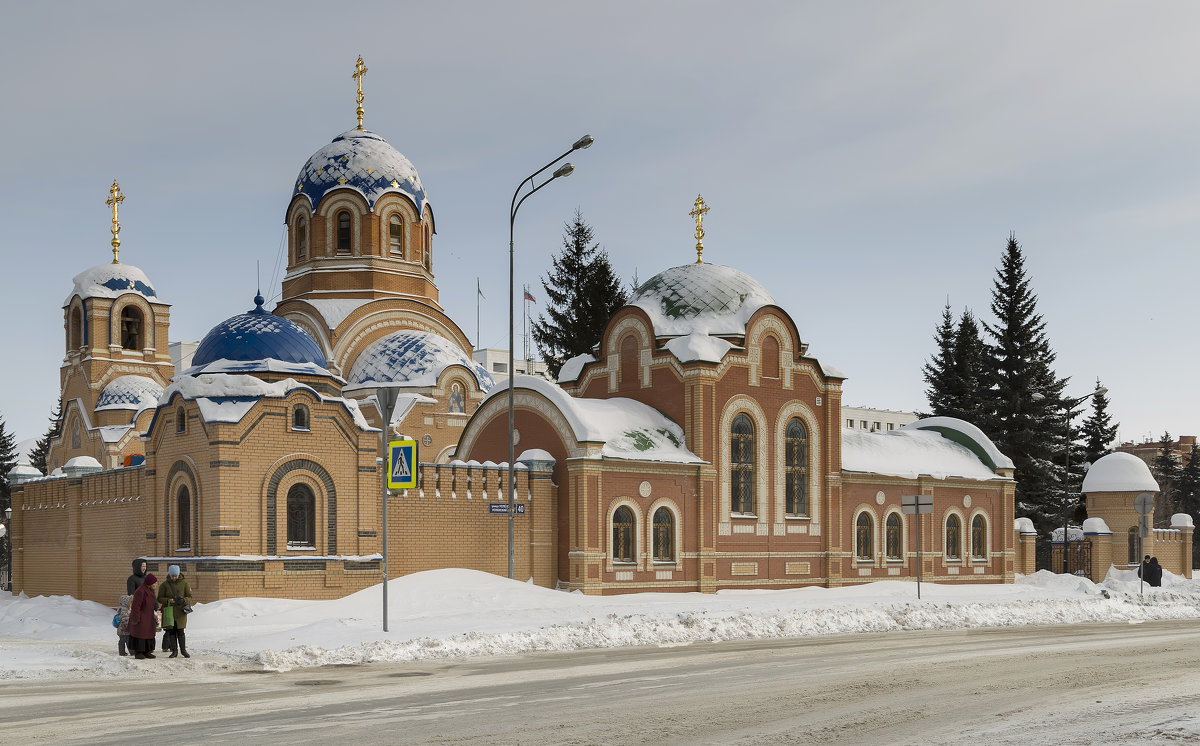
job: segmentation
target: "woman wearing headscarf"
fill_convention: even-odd
[[[126,594],[132,596],[136,590],[142,583],[146,574],[147,562],[142,558],[138,558],[132,561],[132,566],[133,572],[127,579],[127,585]]]
[[[164,648],[171,651],[170,658],[176,658],[181,652],[184,658],[191,658],[186,648],[186,640],[185,631],[187,619],[193,600],[189,584],[181,574],[179,565],[172,564],[168,569],[168,578],[160,586],[157,593],[157,599],[163,609]]]
[[[146,573],[143,583],[135,591],[131,600],[129,622],[130,647],[136,659],[155,658],[154,651],[157,624],[155,614],[157,604],[155,595],[157,579],[152,573]]]

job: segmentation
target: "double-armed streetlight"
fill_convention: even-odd
[[[1069,563],[1069,528],[1071,495],[1070,484],[1071,480],[1070,471],[1071,427],[1072,411],[1082,403],[1096,396],[1107,393],[1108,388],[1099,388],[1087,394],[1074,399],[1066,400],[1064,417],[1066,426],[1066,441],[1064,451],[1064,459],[1065,471],[1063,487],[1063,574],[1070,574]]]
[[[525,200],[554,180],[571,174],[575,167],[570,163],[565,163],[553,172],[551,176],[540,184],[535,184],[535,178],[577,150],[589,148],[595,139],[590,135],[585,135],[575,142],[570,149],[522,181],[514,193],[510,208],[509,316],[508,384],[507,399],[508,415],[507,438],[507,456],[508,550],[508,578],[514,578],[514,513],[515,471],[514,414],[515,379],[514,356],[515,345],[514,330],[514,306],[515,294],[514,271],[514,226],[517,212]]]

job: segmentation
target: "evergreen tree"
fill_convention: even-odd
[[[556,379],[563,364],[570,358],[593,350],[613,314],[626,303],[627,295],[613,271],[607,254],[594,240],[593,230],[584,220],[581,212],[577,210],[573,222],[564,226],[563,251],[552,259],[552,270],[542,282],[547,298],[546,313],[532,323],[534,340],[551,376]]]
[[[943,309],[942,319],[934,335],[936,350],[933,358],[923,366],[923,376],[927,386],[926,393],[929,409],[928,416],[949,416],[952,404],[954,387],[955,363],[955,330],[949,301]]]
[[[1112,445],[1116,437],[1119,423],[1113,422],[1108,409],[1109,401],[1105,393],[1096,393],[1091,397],[1092,411],[1088,418],[1082,423],[1081,434],[1083,441],[1083,459],[1086,464],[1092,464],[1113,451]],[[1097,392],[1103,388],[1098,378],[1095,386]]]
[[[1031,517],[1041,534],[1060,524],[1077,502],[1063,481],[1069,423],[1072,416],[1062,395],[1067,380],[1058,378],[1053,369],[1055,357],[1046,335],[1044,319],[1037,311],[1037,300],[1025,271],[1022,249],[1011,233],[993,284],[991,307],[996,322],[983,325],[991,342],[987,345],[986,364],[992,373],[982,425],[1001,451],[1012,459],[1016,468],[1016,514]]]
[[[0,514],[11,505],[10,489],[7,477],[8,472],[16,466],[17,460],[16,446],[14,438],[7,430],[3,417],[0,415]]]
[[[1200,498],[1200,448],[1197,444],[1193,443],[1186,465],[1181,469],[1176,487],[1176,505],[1177,511],[1187,513],[1193,517],[1195,523],[1200,523]]]
[[[1169,432],[1165,432],[1159,442],[1159,451],[1151,463],[1150,468],[1160,488],[1159,495],[1155,505],[1155,522],[1163,521],[1176,511],[1175,507],[1177,503],[1179,485],[1184,471],[1182,466],[1175,456],[1174,451],[1174,442]]]
[[[984,407],[991,386],[986,359],[986,349],[979,332],[979,327],[972,313],[964,309],[955,332],[954,351],[953,401],[949,415],[968,421],[977,420]]]
[[[56,405],[53,413],[50,418],[50,425],[47,431],[36,443],[30,454],[30,464],[46,475],[48,475],[46,459],[51,439],[58,435],[61,424],[61,400]]]

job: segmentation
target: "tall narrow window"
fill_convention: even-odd
[[[977,515],[972,519],[971,536],[971,557],[982,559],[987,557],[987,537],[986,522],[982,515]]]
[[[731,509],[733,513],[744,514],[753,514],[755,509],[754,480],[755,474],[754,461],[755,441],[753,424],[745,414],[739,414],[734,419],[731,426],[731,472],[730,476],[731,492]]]
[[[72,432],[72,450],[80,450],[82,446],[81,437],[81,430],[79,421],[75,420],[73,423]]]
[[[636,387],[640,385],[639,371],[640,367],[639,362],[638,342],[634,335],[630,334],[622,339],[620,345],[620,365],[619,369],[620,377],[619,384],[621,388]]]
[[[431,231],[430,226],[426,225],[424,233],[425,238],[423,250],[424,258],[424,265],[426,270],[432,272],[431,259],[432,250],[431,241]]]
[[[346,211],[342,211],[337,214],[336,254],[351,254],[351,220],[350,213]]]
[[[945,528],[945,554],[947,558],[961,559],[961,524],[960,520],[957,516],[953,514],[947,517]]]
[[[865,512],[860,514],[856,520],[855,541],[855,553],[857,558],[861,560],[868,560],[873,559],[874,554],[873,549],[874,542],[872,521],[870,515]]]
[[[292,415],[292,429],[297,430],[309,430],[309,410],[305,405],[299,404],[293,408]]]
[[[449,395],[449,413],[465,413],[465,403],[464,390],[462,384],[456,381],[451,384]]]
[[[178,549],[191,549],[191,508],[190,491],[186,485],[180,487],[177,493],[177,505]]]
[[[653,518],[653,535],[654,561],[674,561],[673,543],[674,532],[673,527],[673,515],[666,507],[660,507],[655,512]]]
[[[186,433],[186,412],[184,408],[181,407],[176,410],[176,433]]]
[[[307,254],[307,224],[305,218],[301,218],[297,221],[296,232],[296,250],[298,259],[304,259]]]
[[[624,562],[631,563],[635,561],[634,531],[634,518],[631,510],[625,506],[621,506],[614,512],[612,528],[612,561],[617,562]]]
[[[143,316],[141,310],[133,306],[127,306],[122,309],[120,319],[121,341],[122,348],[128,350],[140,350],[144,347],[143,340]]]
[[[887,516],[885,527],[885,548],[886,558],[895,560],[901,559],[901,522],[899,517],[896,513],[892,513]]]
[[[298,483],[290,488],[287,495],[287,545],[289,549],[315,549],[315,497],[311,489],[306,484]]]
[[[771,335],[767,335],[763,340],[761,347],[761,376],[767,378],[780,378],[780,345],[777,339]]]
[[[78,350],[82,345],[82,326],[81,313],[80,308],[76,307],[71,310],[70,315],[68,341],[68,350]]]
[[[404,258],[404,250],[403,233],[404,229],[402,220],[399,215],[393,214],[389,220],[389,250],[391,255]]]
[[[799,419],[792,419],[788,424],[785,434],[785,497],[787,514],[796,516],[808,514],[806,487],[808,454],[806,429]]]

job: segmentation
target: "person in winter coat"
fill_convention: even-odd
[[[119,622],[117,632],[119,640],[118,645],[118,652],[120,656],[128,656],[127,647],[130,643],[129,626],[130,607],[132,596],[128,594],[120,596],[119,603],[118,614]]]
[[[136,659],[155,658],[154,651],[157,623],[155,613],[157,604],[155,598],[157,579],[152,573],[146,573],[143,583],[134,593],[130,605],[129,627],[130,647]]]
[[[171,651],[170,658],[176,658],[180,653],[186,658],[190,658],[186,645],[185,631],[187,619],[184,609],[192,607],[193,599],[189,584],[182,575],[178,565],[170,565],[168,569],[168,578],[158,587],[157,598],[163,609],[164,648]]]
[[[145,576],[147,564],[145,559],[139,558],[132,561],[132,566],[133,572],[127,579],[126,593],[131,596],[135,593],[136,589],[142,584]]]
[[[1163,570],[1156,557],[1151,557],[1146,572],[1146,582],[1153,587],[1160,587],[1162,580]]]

